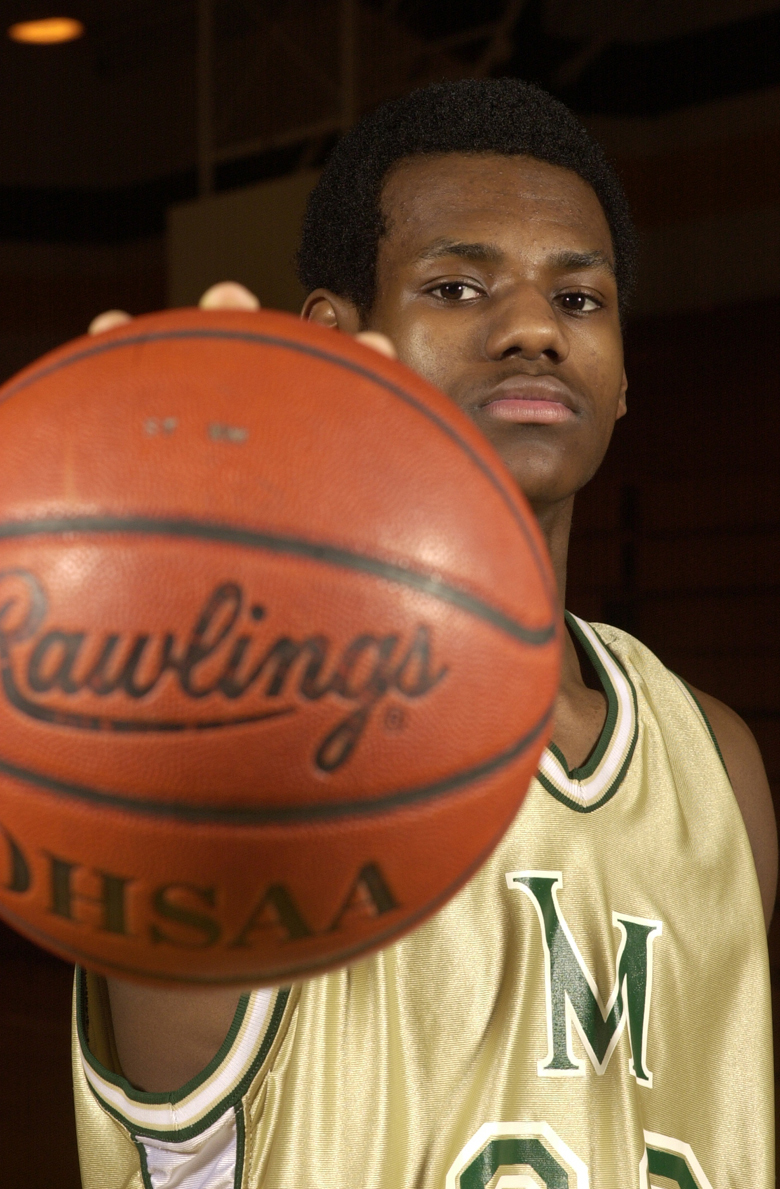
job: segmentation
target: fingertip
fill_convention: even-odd
[[[88,326],[88,333],[91,335],[96,335],[107,331],[132,321],[132,317],[128,312],[121,310],[116,309],[105,311],[95,317]]]
[[[255,294],[239,283],[228,281],[224,281],[211,286],[202,296],[199,302],[199,308],[206,310],[237,310],[254,311],[260,309],[260,303]]]
[[[378,332],[370,331],[364,331],[355,335],[356,340],[367,346],[390,359],[397,359],[397,352],[391,340],[386,336]]]

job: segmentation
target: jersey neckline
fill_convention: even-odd
[[[608,704],[606,720],[596,746],[584,765],[569,770],[564,754],[553,743],[549,744],[542,756],[537,775],[540,782],[549,793],[564,804],[579,812],[591,812],[610,800],[619,789],[629,765],[637,741],[638,725],[636,691],[626,671],[592,626],[566,611],[566,623],[587,654],[602,685]]]

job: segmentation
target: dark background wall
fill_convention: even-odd
[[[70,45],[40,49],[0,43],[0,380],[57,343],[80,334],[97,311],[116,306],[138,313],[165,305],[174,250],[166,251],[166,225],[220,205],[212,195],[317,169],[336,137],[361,111],[433,78],[510,73],[542,82],[577,109],[617,162],[643,232],[643,269],[636,310],[627,332],[629,409],[602,470],[577,500],[571,556],[568,605],[589,620],[614,622],[638,634],[671,668],[742,713],[759,740],[780,808],[780,615],[780,473],[777,455],[780,412],[776,358],[780,312],[780,4],[766,0],[595,0],[586,6],[575,0],[351,0],[214,0],[205,152],[203,86],[198,93],[196,0],[78,0],[68,11],[86,22],[87,36]],[[70,969],[0,927],[0,1138],[2,1184],[75,1189],[78,1183],[68,1066]],[[43,13],[27,0],[0,0],[0,26]],[[780,989],[780,929],[769,938],[773,977]]]

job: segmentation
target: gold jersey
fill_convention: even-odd
[[[243,997],[224,1046],[203,1073],[174,1094],[136,1092],[118,1073],[100,980],[78,973],[74,1019],[74,1079],[84,1189],[564,1189],[769,1189],[774,1186],[773,1091],[768,963],[758,884],[742,819],[708,724],[688,688],[639,643],[619,630],[568,618],[603,682],[610,708],[600,742],[585,766],[570,772],[555,746],[546,751],[521,813],[484,867],[440,913],[399,943],[344,970],[293,986]]]

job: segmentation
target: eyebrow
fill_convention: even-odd
[[[580,252],[569,250],[564,250],[555,254],[550,258],[549,262],[553,267],[562,271],[576,271],[602,268],[614,277],[615,273],[614,265],[607,255],[601,250],[595,250],[584,252]]]
[[[454,256],[483,263],[498,264],[504,259],[504,252],[495,244],[480,242],[473,243],[442,238],[436,241],[418,255],[419,262],[435,260],[447,256]],[[555,269],[561,271],[578,271],[602,268],[614,277],[615,271],[613,263],[603,251],[597,249],[584,252],[564,249],[552,255],[547,263]]]
[[[420,261],[428,261],[447,256],[455,256],[460,258],[488,263],[497,263],[503,259],[504,254],[497,245],[478,242],[472,243],[441,238],[437,240],[421,252],[417,258]]]

